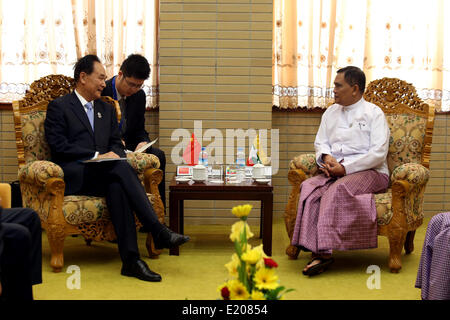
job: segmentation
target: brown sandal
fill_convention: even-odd
[[[305,275],[311,276],[319,274],[323,272],[334,262],[334,258],[332,258],[315,257],[310,261],[309,261],[307,265],[310,265],[313,261],[317,260],[321,262],[308,268],[306,271],[304,270],[301,272]]]

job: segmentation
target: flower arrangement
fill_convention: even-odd
[[[228,263],[225,266],[229,273],[234,279],[229,280],[221,285],[218,289],[223,300],[245,300],[249,299],[256,300],[278,300],[283,298],[283,294],[293,291],[293,289],[285,289],[285,287],[280,285],[275,270],[279,266],[276,262],[267,256],[262,249],[262,245],[252,248],[248,241],[253,235],[247,222],[247,218],[253,207],[248,204],[237,206],[232,208],[232,213],[241,220],[233,224],[231,229],[230,240],[234,242],[235,250],[231,258],[232,260]]]

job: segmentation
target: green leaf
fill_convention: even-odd
[[[242,253],[242,248],[240,244],[240,241],[239,243],[236,239],[234,242],[234,244],[236,252],[237,253],[239,258],[241,257]]]

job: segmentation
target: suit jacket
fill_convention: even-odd
[[[49,103],[47,110],[46,118],[44,122],[45,136],[50,148],[51,152],[52,161],[61,166],[64,172],[66,187],[66,194],[73,194],[79,191],[83,184],[84,169],[85,165],[81,161],[89,159],[93,157],[97,151],[101,154],[112,151],[121,157],[126,157],[123,144],[120,139],[116,114],[114,108],[110,105],[100,100],[94,100],[94,124],[95,134],[93,131],[84,108],[75,93],[73,92],[64,96],[57,98]]]
[[[146,98],[144,90],[139,90],[138,92],[130,96],[125,99],[126,107],[126,130],[121,138],[125,141],[125,145],[128,150],[134,151],[136,147],[140,142],[145,141],[149,142],[150,141],[148,132],[145,129],[145,114]],[[102,93],[103,96],[109,96],[114,98],[114,90],[112,83],[112,79],[106,81],[106,86]]]

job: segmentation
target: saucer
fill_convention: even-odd
[[[175,180],[180,183],[188,183],[191,179],[192,178],[186,177],[177,177]]]
[[[222,180],[214,179],[216,180],[211,180],[207,181],[210,183],[217,184],[222,184],[225,182]]]
[[[193,179],[194,182],[199,183],[203,183],[207,180],[205,179]]]
[[[259,184],[267,184],[272,181],[271,180],[271,179],[255,179],[255,182]]]

